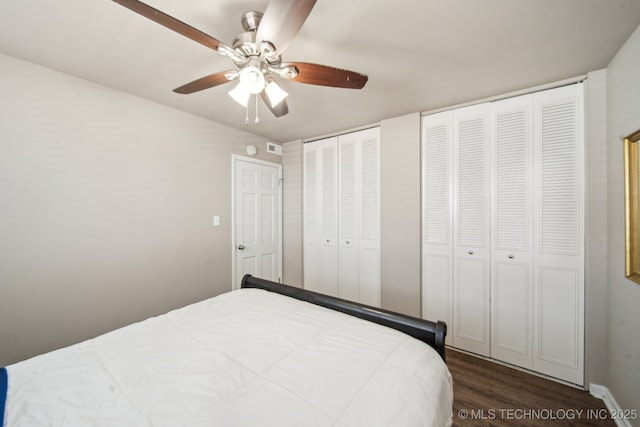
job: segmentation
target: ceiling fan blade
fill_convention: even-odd
[[[272,107],[269,99],[263,90],[260,95],[266,105],[269,109],[274,115],[276,117],[281,117],[289,113],[288,106],[285,99],[284,99],[274,107]]]
[[[226,76],[231,73],[236,73],[233,71],[224,71],[209,75],[201,78],[186,84],[173,90],[175,93],[184,94],[189,94],[214,87],[222,84],[227,83],[230,81]]]
[[[294,62],[290,63],[282,64],[282,68],[289,66],[294,66],[298,71],[298,75],[291,80],[296,82],[317,85],[343,88],[360,89],[364,87],[368,80],[368,76],[355,72],[317,64],[300,62]]]
[[[143,16],[180,34],[216,51],[221,51],[228,53],[232,51],[230,47],[218,40],[192,27],[187,24],[172,17],[148,5],[137,0],[112,0],[115,2]]]
[[[310,13],[317,0],[271,0],[267,7],[261,20],[257,31],[256,40],[258,47],[262,41],[267,41],[274,45],[276,49],[276,55],[280,55],[287,48],[302,26]]]

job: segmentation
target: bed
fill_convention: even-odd
[[[408,426],[446,426],[452,423],[452,379],[445,363],[444,339],[447,325],[414,318],[245,275],[241,288],[108,333],[87,341],[29,359],[0,369],[0,424],[5,427],[42,426]]]

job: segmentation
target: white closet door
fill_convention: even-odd
[[[525,368],[532,368],[532,321],[533,297],[532,244],[533,234],[532,195],[532,145],[533,141],[532,110],[533,95],[525,95],[492,103],[491,133],[492,173],[492,210],[493,224],[492,228],[491,321],[491,357]]]
[[[338,136],[338,170],[339,206],[338,224],[339,260],[339,297],[375,306],[380,306],[380,243],[379,230],[380,226],[379,153],[379,127]]]
[[[534,248],[534,351],[533,368],[538,371],[582,386],[584,379],[584,171],[582,93],[582,83],[534,94],[534,181],[539,194],[534,200],[534,213],[536,226]]]
[[[379,127],[306,143],[304,149],[304,274],[305,288],[319,292],[375,306],[380,306],[380,236]]]
[[[356,132],[359,164],[358,175],[358,206],[359,228],[358,232],[359,284],[359,297],[358,301],[365,304],[380,307],[380,184],[379,127],[370,129]]]
[[[338,277],[338,197],[337,142],[337,136],[320,141],[315,142],[320,144],[321,158],[321,165],[322,187],[321,191],[322,207],[322,219],[321,224],[322,230],[320,242],[321,248],[321,262],[322,292],[329,295],[338,296],[339,292]]]
[[[311,143],[305,143],[303,149],[304,175],[303,173],[304,201],[304,234],[303,255],[304,269],[303,273],[304,277],[304,287],[310,290],[320,292],[322,291],[322,269],[320,261],[322,257],[321,243],[321,178],[320,155],[319,144]]]
[[[449,111],[422,117],[422,127],[423,231],[422,312],[423,319],[445,321],[450,328],[446,338],[446,344],[451,346],[452,342],[452,252],[452,142],[453,111]]]
[[[338,294],[337,207],[337,138],[333,137],[304,144],[304,284],[305,288],[318,292],[334,295]]]
[[[358,285],[359,281],[358,232],[358,191],[357,172],[358,168],[357,145],[357,138],[354,132],[346,135],[341,135],[339,139],[339,165],[338,169],[339,177],[339,217],[338,221],[339,227],[339,297],[355,301],[359,301]]]
[[[454,212],[454,260],[453,283],[454,292],[453,321],[453,346],[482,355],[488,356],[490,351],[490,239],[489,230],[490,210],[488,141],[490,104],[486,103],[459,109],[453,111],[454,133]]]

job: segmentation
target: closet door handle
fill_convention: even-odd
[[[473,255],[474,253],[475,252],[471,250],[469,251],[468,252],[469,255]]]
[[[510,254],[511,255],[508,255],[509,260],[510,259],[514,259],[515,258],[514,255]]]

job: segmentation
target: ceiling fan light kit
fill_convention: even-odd
[[[296,62],[282,63],[281,53],[287,48],[302,26],[315,4],[317,0],[271,0],[264,13],[252,11],[243,14],[241,21],[244,32],[238,35],[231,47],[212,37],[160,11],[137,0],[112,0],[133,11],[180,34],[216,51],[232,60],[238,69],[220,72],[195,80],[173,90],[180,94],[189,94],[237,80],[238,84],[228,92],[229,96],[246,109],[245,123],[248,124],[248,106],[251,95],[256,95],[256,123],[260,122],[257,116],[259,94],[275,117],[281,117],[289,113],[286,101],[288,94],[276,82],[277,77],[300,83],[341,88],[362,89],[369,78],[365,75],[347,70],[317,64]]]
[[[273,79],[266,85],[265,90],[266,95],[270,101],[271,107],[275,107],[287,97],[288,93],[281,88]]]
[[[258,94],[264,90],[266,81],[264,74],[262,70],[256,66],[252,65],[249,65],[244,67],[240,73],[240,82],[247,91],[252,94]]]
[[[244,88],[243,84],[240,81],[233,89],[228,92],[229,96],[242,106],[247,107],[248,103],[251,93]]]

